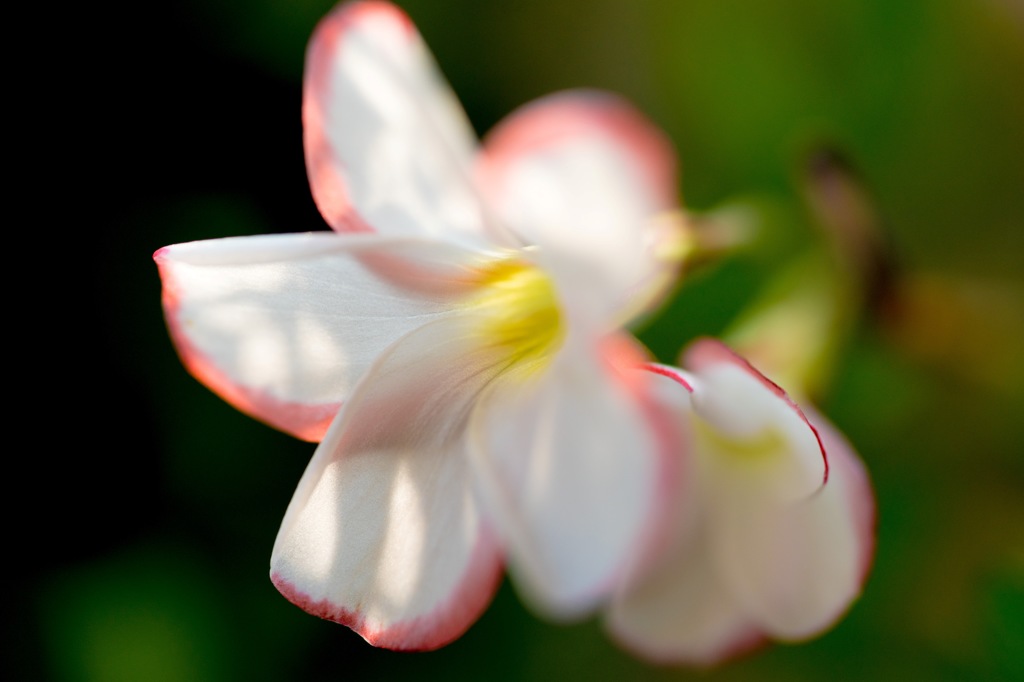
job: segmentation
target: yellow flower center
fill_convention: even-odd
[[[474,278],[481,288],[469,303],[484,321],[479,330],[484,343],[507,354],[508,366],[520,370],[535,371],[544,367],[561,340],[563,332],[553,284],[545,273],[533,265],[512,259],[501,259],[489,263],[477,271]]]
[[[787,445],[785,437],[777,429],[769,427],[746,437],[736,437],[727,435],[700,419],[695,419],[694,424],[696,429],[710,446],[709,450],[717,455],[726,457],[736,463],[744,463],[751,464],[758,460],[763,461],[777,456],[785,452]]]

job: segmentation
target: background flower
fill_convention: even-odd
[[[769,640],[802,641],[820,635],[839,621],[860,594],[874,555],[875,514],[874,497],[866,471],[856,452],[828,420],[808,406],[800,407],[784,391],[721,342],[706,338],[693,342],[680,358],[685,369],[653,364],[648,369],[659,378],[659,399],[672,410],[688,444],[677,452],[685,471],[684,494],[678,497],[669,531],[652,546],[653,560],[625,582],[608,610],[608,629],[626,648],[657,662],[709,666],[748,652]]]

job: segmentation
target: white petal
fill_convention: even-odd
[[[326,221],[337,231],[372,230],[393,234],[442,236],[479,245],[492,242],[484,237],[485,214],[470,178],[476,147],[475,136],[460,106],[411,21],[399,8],[386,3],[361,2],[344,4],[323,19],[316,29],[307,52],[304,89],[303,118],[307,169],[314,198]]]
[[[744,499],[735,496],[719,505],[721,514],[717,529],[719,542],[717,556],[733,591],[756,622],[776,639],[797,640],[815,635],[833,624],[859,594],[865,574],[864,532],[858,522],[857,503],[853,501],[846,467],[836,467],[827,485],[812,499],[789,505],[770,504],[751,496]]]
[[[300,482],[278,534],[271,562],[273,581],[287,598],[314,614],[349,625],[376,646],[403,649],[433,649],[454,639],[473,623],[491,599],[501,574],[497,546],[480,514],[472,492],[471,473],[464,449],[463,429],[469,409],[482,385],[491,379],[495,370],[489,359],[466,345],[462,320],[454,319],[427,324],[398,343],[374,365],[331,427]]]
[[[167,322],[185,366],[200,380],[238,408],[278,428],[307,439],[318,440],[355,383],[376,356],[393,341],[432,318],[449,313],[456,299],[467,291],[463,266],[476,256],[443,243],[322,232],[309,234],[248,237],[194,242],[166,247],[155,254],[164,285],[163,298]]]
[[[830,468],[830,482],[835,478],[843,493],[835,492],[836,496],[841,498],[845,513],[856,530],[858,579],[861,586],[868,577],[874,557],[876,537],[876,513],[875,496],[866,467],[853,447],[838,429],[826,418],[811,407],[806,407],[805,412],[818,431],[822,442],[829,456]]]
[[[659,487],[664,469],[665,434],[660,432],[657,417],[647,404],[647,386],[621,367],[641,361],[637,350],[623,339],[615,339],[616,348],[599,350],[570,340],[541,376],[504,376],[482,399],[469,430],[474,440],[473,453],[481,486],[481,499],[507,546],[510,569],[523,597],[537,610],[558,618],[575,618],[594,608],[634,560],[667,491]]]
[[[607,625],[613,636],[630,651],[658,662],[710,665],[750,649],[763,641],[763,634],[731,593],[709,551],[706,525],[698,524],[690,533],[678,532],[655,567],[615,600],[608,612]]]
[[[707,426],[704,430],[704,440],[714,440],[717,467],[729,471],[732,485],[747,485],[780,501],[792,502],[810,497],[821,487],[828,474],[827,460],[817,434],[802,412],[783,391],[720,342],[703,338],[692,345],[685,355],[685,365],[693,371],[691,398],[695,412]]]
[[[700,361],[694,395],[695,414],[706,420],[706,427],[694,429],[699,453],[702,497],[705,501],[712,555],[730,592],[758,627],[774,638],[792,640],[812,636],[834,623],[859,593],[871,552],[864,547],[870,541],[873,504],[869,486],[854,453],[829,423],[817,416],[820,433],[778,387],[759,376],[754,369],[737,363],[734,356],[705,342],[687,355]],[[728,443],[753,436],[768,429],[776,435],[771,454],[738,452]],[[826,485],[822,486],[820,457],[826,447],[833,460]],[[815,487],[813,494],[802,494]]]
[[[827,448],[831,464],[829,480],[822,490],[810,499],[787,506],[751,502],[746,511],[740,503],[730,505],[733,513],[722,515],[719,560],[723,562],[732,588],[761,627],[777,639],[798,640],[813,636],[833,625],[860,594],[872,560],[874,545],[874,499],[863,465],[838,431],[822,417],[815,415],[815,423]]]
[[[527,243],[562,254],[571,264],[562,266],[560,289],[578,289],[601,301],[618,317],[635,312],[637,298],[646,306],[654,302],[672,281],[678,263],[671,253],[680,223],[668,218],[677,207],[675,155],[666,138],[627,103],[611,95],[594,92],[576,92],[551,96],[528,105],[511,115],[487,137],[481,173],[484,188],[501,217]]]

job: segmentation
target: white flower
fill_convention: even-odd
[[[319,24],[308,49],[303,108],[307,167],[314,199],[333,232],[232,238],[175,245],[157,251],[168,325],[184,363],[195,376],[239,409],[297,436],[321,441],[293,496],[271,554],[271,579],[286,597],[314,614],[347,624],[375,645],[406,649],[433,649],[457,637],[477,618],[493,596],[505,558],[524,598],[556,618],[582,615],[597,606],[626,569],[663,497],[660,468],[675,445],[651,403],[653,376],[626,369],[646,360],[639,345],[619,328],[659,300],[675,277],[673,222],[659,218],[675,210],[675,158],[663,136],[620,99],[593,92],[559,94],[527,106],[497,128],[480,151],[466,119],[409,18],[388,3],[366,2],[341,6]]]
[[[627,648],[658,661],[710,665],[771,639],[792,641],[810,638],[834,624],[859,594],[874,555],[874,498],[863,464],[839,432],[820,415],[798,408],[780,388],[719,342],[708,339],[695,342],[684,357],[690,372],[654,364],[648,368],[660,377],[659,400],[677,413],[677,427],[685,432],[689,445],[678,452],[685,465],[685,493],[678,497],[670,526],[653,546],[655,555],[631,578],[609,608],[608,627]]]

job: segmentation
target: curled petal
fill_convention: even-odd
[[[184,363],[193,375],[239,409],[289,433],[310,440],[319,440],[353,385],[383,348],[429,319],[447,314],[471,285],[465,282],[466,267],[476,256],[443,243],[393,239],[372,235],[343,235],[327,232],[301,235],[280,235],[221,239],[167,246],[154,254],[163,282],[163,301],[168,327]]]
[[[307,51],[303,100],[303,116],[306,163],[314,200],[328,224],[338,231],[374,230],[390,234],[425,235],[464,240],[477,246],[494,241],[485,235],[486,216],[470,177],[477,144],[469,122],[412,22],[399,8],[385,2],[356,2],[341,5],[318,24]]]
[[[701,339],[691,345],[685,355],[685,365],[693,371],[692,399],[695,413],[708,425],[703,434],[706,439],[712,439],[721,456],[717,459],[719,466],[731,467],[735,476],[747,479],[760,491],[790,501],[808,497],[819,489],[828,476],[828,460],[817,431],[786,393],[722,343],[713,339]]]
[[[639,351],[623,337],[599,351],[571,341],[541,376],[504,376],[483,396],[470,425],[474,460],[481,488],[481,499],[507,545],[510,568],[523,597],[537,609],[559,619],[582,616],[604,599],[615,581],[635,563],[672,486],[666,456],[672,432],[649,403],[649,385],[622,367],[640,362]]]
[[[541,99],[516,111],[487,136],[480,172],[482,185],[498,214],[526,243],[572,256],[577,272],[561,272],[561,287],[585,290],[585,298],[603,300],[620,321],[649,306],[663,294],[677,270],[676,248],[681,234],[675,156],[670,143],[651,123],[624,101],[612,95],[598,92],[569,92]]]
[[[274,546],[271,563],[272,580],[287,598],[313,614],[348,625],[375,646],[418,651],[440,647],[461,635],[487,606],[499,582],[501,565],[497,545],[474,500],[462,429],[475,396],[497,371],[491,358],[458,340],[467,338],[459,318],[429,323],[394,345],[367,373],[319,446],[289,506]]]

